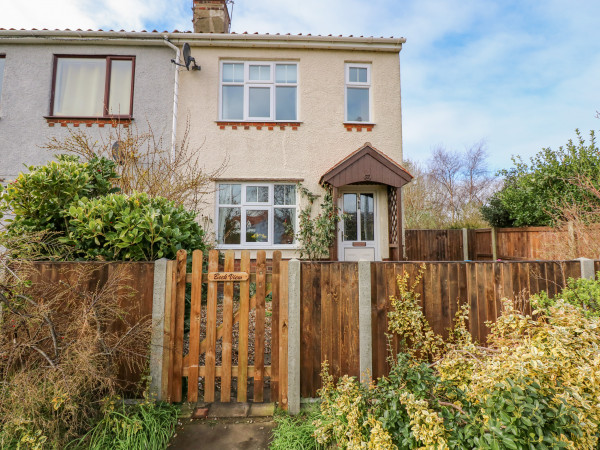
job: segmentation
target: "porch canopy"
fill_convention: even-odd
[[[328,185],[332,187],[334,200],[338,198],[338,189],[343,186],[360,184],[367,185],[384,185],[388,187],[388,218],[390,258],[394,260],[401,260],[403,255],[401,231],[402,227],[401,194],[401,188],[412,180],[413,176],[399,164],[380,151],[373,147],[370,143],[366,144],[336,164],[323,175],[320,180],[320,185]],[[330,259],[337,259],[337,234],[330,251]]]

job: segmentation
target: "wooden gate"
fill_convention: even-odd
[[[187,402],[197,402],[200,398],[205,402],[247,402],[277,401],[284,409],[287,405],[287,262],[281,262],[281,251],[274,252],[269,271],[265,251],[258,251],[255,262],[250,260],[250,251],[241,251],[241,260],[235,260],[234,251],[226,251],[222,265],[217,250],[209,251],[208,272],[203,271],[203,253],[198,250],[192,253],[191,273],[187,272],[187,251],[179,250],[176,261],[169,262],[168,269],[165,317],[165,334],[169,341],[163,375],[168,380],[163,386],[172,402],[182,402],[184,380],[187,376]],[[265,382],[268,382],[270,395],[265,395]]]

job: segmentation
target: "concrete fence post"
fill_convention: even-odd
[[[155,261],[154,273],[153,296],[152,319],[150,362],[150,394],[158,400],[167,400],[161,398],[163,353],[164,351],[163,341],[166,289],[167,267],[167,259],[165,258]]]
[[[584,258],[578,258],[579,262],[580,260],[581,274],[581,278],[585,279],[589,279],[591,280],[595,279],[595,275],[594,262],[592,259]]]
[[[359,362],[361,382],[366,383],[370,382],[372,375],[372,334],[371,311],[371,262],[360,260],[358,264],[359,306]]]
[[[492,254],[492,258],[495,262],[498,258],[497,247],[497,229],[494,227],[492,227],[491,230]]]
[[[469,249],[468,234],[468,230],[465,228],[463,228],[462,231],[463,255],[463,260],[468,262],[469,258]]]
[[[291,414],[296,414],[300,412],[300,322],[301,300],[301,265],[300,261],[296,259],[291,259],[288,264],[288,412]]]

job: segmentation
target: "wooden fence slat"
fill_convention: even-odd
[[[344,263],[341,268],[340,312],[340,362],[341,370],[343,375],[350,375],[350,354],[351,346],[350,323],[350,313],[349,309],[351,304],[351,299],[352,293],[350,290],[354,271],[353,269],[356,264],[350,263]]]
[[[256,267],[257,280],[256,283],[255,344],[255,353],[254,364],[255,368],[254,385],[254,402],[263,402],[264,378],[263,374],[264,368],[265,325],[265,307],[266,285],[266,252],[262,250],[257,252]]]
[[[321,356],[322,335],[321,324],[321,306],[322,302],[321,297],[321,272],[318,264],[311,264],[312,283],[311,288],[311,297],[313,302],[312,307],[312,326],[314,331],[312,334],[312,346],[308,350],[312,356],[312,384],[314,393],[321,388],[321,379],[320,374],[322,357]]]
[[[331,342],[330,346],[331,352],[331,359],[330,363],[331,369],[331,373],[334,374],[335,379],[341,377],[340,350],[340,303],[341,263],[331,263],[330,280],[331,304],[331,323],[330,336]]]
[[[202,294],[202,278],[203,252],[200,250],[195,250],[192,255],[192,276],[190,322],[189,347],[189,364],[190,368],[188,374],[188,402],[195,403],[198,401],[199,377],[198,369],[200,349],[201,310]]]
[[[217,312],[217,282],[209,282],[207,293],[207,309],[206,332],[207,346],[205,356],[206,373],[204,390],[204,402],[214,402],[215,396],[215,373],[216,351],[216,334]],[[211,250],[209,253],[209,259],[208,272],[214,272],[218,271],[218,262],[219,254],[218,250]]]
[[[474,339],[479,340],[479,316],[477,300],[477,276],[476,263],[468,265],[468,285],[470,310],[469,319],[469,330]]]
[[[478,340],[483,344],[485,344],[487,336],[487,327],[485,323],[487,319],[487,307],[485,299],[485,272],[484,265],[487,263],[477,263],[477,285],[476,290],[478,310],[478,321],[479,325],[478,334]]]
[[[313,271],[313,264],[309,262],[305,263],[301,263],[301,307],[300,312],[301,348],[308,349],[314,338],[313,331],[316,326],[312,321],[312,307],[314,303],[313,299],[311,295],[312,291]],[[301,352],[300,358],[301,358],[300,368],[301,374],[301,396],[305,398],[311,398],[313,390],[313,360],[312,355],[308,352]]]
[[[320,264],[321,292],[322,311],[321,318],[321,348],[322,360],[323,362],[328,361],[331,370],[331,361],[332,357],[330,349],[331,342],[330,333],[324,330],[331,330],[332,325],[331,316],[331,298],[329,288],[329,276],[331,264]]]
[[[249,295],[250,281],[247,280],[240,283],[239,328],[238,353],[237,402],[247,402],[248,369],[248,350],[249,328],[249,316],[250,306]],[[250,273],[250,251],[244,250],[241,255],[240,271]]]
[[[182,402],[183,362],[184,319],[185,315],[185,301],[186,279],[186,273],[187,253],[184,249],[177,252],[177,274],[176,297],[176,302],[175,339],[173,365],[173,389],[171,394],[173,402]]]
[[[288,410],[288,262],[286,261],[281,263],[280,278],[280,307],[279,354],[279,374],[280,378],[279,382],[280,386],[279,393],[279,405],[284,410]]]
[[[231,379],[232,351],[233,303],[233,282],[225,282],[223,292],[223,328],[222,351],[222,363],[223,373],[221,379],[221,402],[227,403],[231,401]],[[229,250],[225,252],[225,257],[224,272],[234,272],[234,261],[235,255],[233,250]]]
[[[280,287],[280,275],[281,251],[276,251],[273,253],[272,266],[272,277],[271,290],[272,294],[271,341],[271,396],[270,401],[272,402],[279,398],[279,323]]]

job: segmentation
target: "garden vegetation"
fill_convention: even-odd
[[[531,298],[536,310],[533,316],[527,316],[513,307],[511,301],[505,301],[501,317],[492,325],[487,343],[483,346],[473,340],[465,324],[469,307],[463,306],[457,314],[455,326],[446,342],[432,331],[421,310],[414,289],[419,277],[411,283],[405,274],[398,278],[399,296],[390,298],[394,309],[389,313],[390,331],[401,336],[401,353],[393,357],[389,375],[364,385],[352,377],[345,376],[336,382],[323,366],[320,414],[314,421],[313,439],[321,445],[336,445],[341,448],[414,449],[557,449],[598,449],[600,414],[600,323],[598,315],[600,281],[571,280],[563,293],[552,299],[545,294]]]

